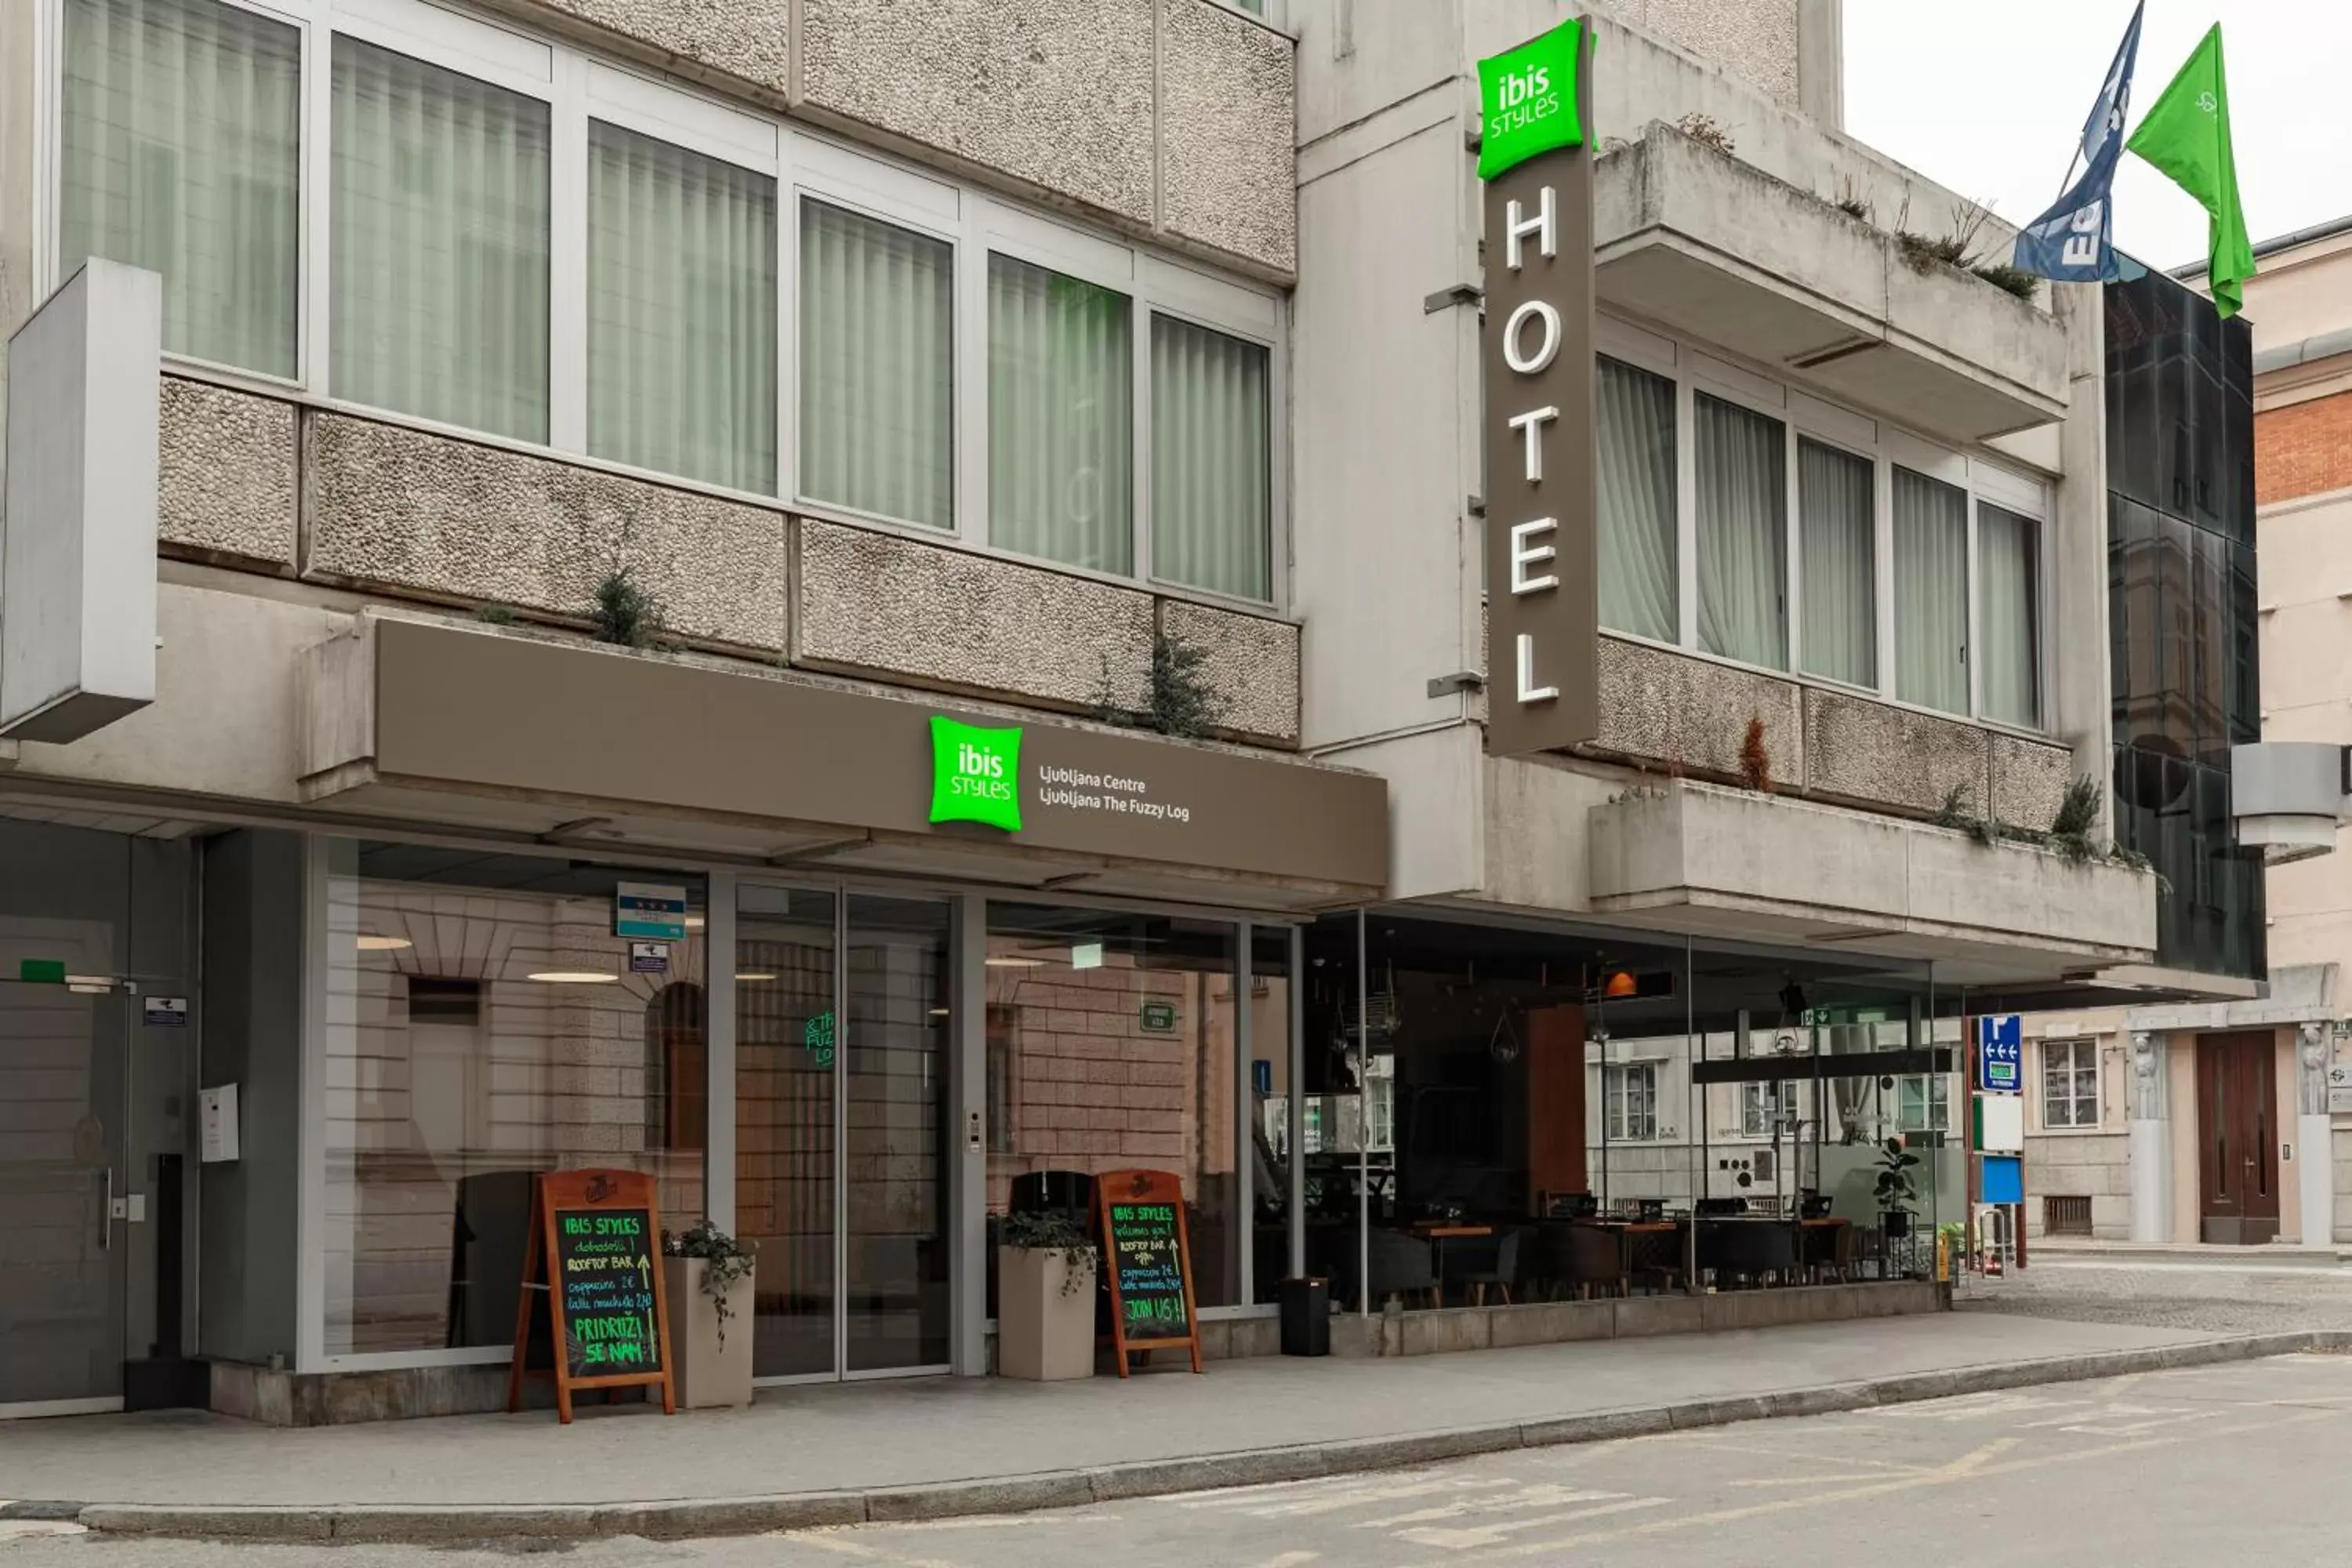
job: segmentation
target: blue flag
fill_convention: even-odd
[[[2136,10],[2083,131],[2080,146],[2084,170],[2053,206],[2018,234],[2012,264],[2026,271],[2058,281],[2088,282],[2113,280],[2117,273],[2112,240],[2111,186],[2120,153],[2145,1]]]

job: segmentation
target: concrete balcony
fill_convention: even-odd
[[[1600,300],[1778,368],[1834,397],[1946,440],[1972,441],[2055,422],[2065,414],[2068,388],[2066,328],[2046,310],[1948,266],[1914,267],[1891,234],[1661,122],[1651,122],[1639,140],[1607,152],[1596,163],[1595,242]],[[1919,216],[1924,227],[1944,220],[1939,214]]]
[[[1951,963],[1990,979],[2152,962],[2157,940],[2157,883],[2153,874],[2112,862],[2072,863],[2048,848],[2016,843],[1980,844],[1963,832],[1739,789],[1678,782],[1655,791],[1632,793],[1589,809],[1591,907],[1646,926],[1723,937],[1835,943],[1840,952]]]

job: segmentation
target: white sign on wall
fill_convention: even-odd
[[[2327,1068],[2328,1110],[2330,1113],[2352,1113],[2352,1064],[2332,1064]]]

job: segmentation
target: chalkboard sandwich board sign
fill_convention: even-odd
[[[659,1257],[660,1220],[653,1177],[619,1169],[545,1173],[539,1176],[525,1259],[508,1396],[509,1411],[519,1410],[534,1314],[543,1303],[550,1316],[551,1363],[561,1421],[571,1423],[574,1390],[658,1385],[666,1415],[675,1413],[675,1395],[668,1352],[667,1305]]]
[[[1201,1373],[1202,1367],[1181,1176],[1172,1173],[1145,1170],[1106,1172],[1096,1178],[1097,1206],[1111,1303],[1112,1337],[1120,1377],[1129,1375],[1129,1352],[1178,1346],[1189,1349],[1192,1372]]]

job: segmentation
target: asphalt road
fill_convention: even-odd
[[[1408,1471],[1122,1502],[1091,1509],[908,1526],[875,1526],[674,1545],[629,1541],[482,1550],[218,1546],[29,1532],[0,1539],[1,1568],[511,1568],[520,1557],[579,1568],[1341,1568],[1554,1563],[1765,1568],[1870,1560],[1933,1560],[1950,1568],[2053,1568],[2128,1562],[2140,1568],[2259,1563],[2272,1568],[2346,1562],[2344,1476],[2352,1473],[2352,1357],[2301,1356],[1579,1447],[1522,1451]]]

